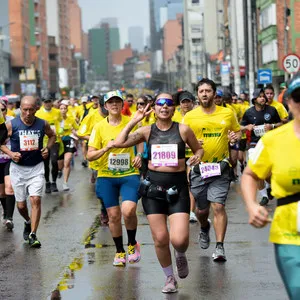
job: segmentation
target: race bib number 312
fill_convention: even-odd
[[[38,135],[36,134],[29,134],[27,135],[20,135],[20,151],[31,151],[38,150],[39,148],[39,142]]]
[[[178,166],[178,145],[176,144],[155,144],[157,145],[152,145],[151,150],[151,162],[153,166]]]

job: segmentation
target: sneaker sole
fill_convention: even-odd
[[[138,263],[141,259],[141,257],[139,257],[138,260],[128,260],[128,263],[133,264]]]
[[[40,248],[41,247],[41,243],[39,242],[35,242],[29,246],[32,248]]]
[[[11,223],[7,223],[6,225],[5,223],[6,228],[8,231],[12,231],[14,227],[15,226]]]
[[[113,262],[113,266],[118,267],[125,267],[126,266],[126,262],[125,264],[123,263],[116,263],[118,264],[114,263]]]
[[[178,292],[178,288],[176,288],[176,290],[169,291],[163,290],[162,289],[162,293],[168,294],[177,293]]]
[[[212,257],[215,262],[223,262],[227,261],[226,257],[222,256],[215,257],[214,254]]]

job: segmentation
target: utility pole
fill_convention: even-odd
[[[248,30],[248,63],[249,87],[249,93],[250,97],[252,97],[255,85],[254,78],[254,63],[253,54],[254,50],[253,45],[253,40],[252,21],[252,9],[251,0],[247,0],[247,10]]]
[[[234,92],[238,94],[239,96],[240,92],[241,82],[239,66],[238,54],[237,33],[236,5],[236,1],[234,0],[230,0],[230,5],[231,25],[231,36],[232,56],[232,64],[234,68]]]
[[[285,0],[284,3],[284,55],[286,56],[288,53],[288,28],[288,13],[287,0]],[[285,77],[284,75],[285,81],[286,82],[287,82],[289,78],[289,76],[287,72],[285,72]]]

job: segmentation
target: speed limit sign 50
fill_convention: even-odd
[[[299,71],[300,67],[300,59],[298,55],[294,54],[290,54],[286,56],[285,56],[283,60],[283,67],[286,72],[291,74],[296,73]]]

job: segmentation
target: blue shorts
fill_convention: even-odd
[[[119,206],[119,197],[121,196],[123,201],[128,200],[137,203],[139,198],[137,192],[139,187],[140,181],[138,175],[132,175],[130,176],[122,177],[118,178],[106,177],[98,177],[96,184],[96,194],[98,198],[102,199],[106,208],[114,207],[115,206]]]

